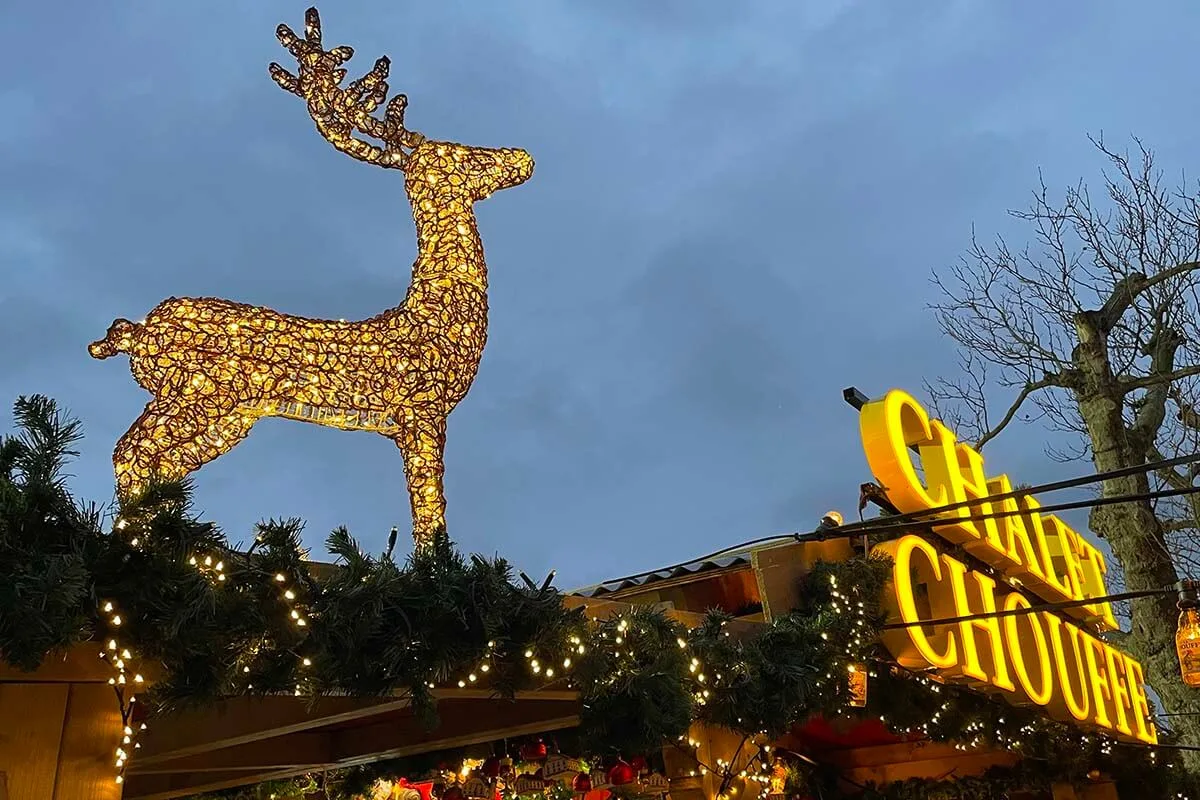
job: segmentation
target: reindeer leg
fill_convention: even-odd
[[[446,421],[444,417],[418,417],[407,421],[405,429],[393,438],[402,452],[414,523],[413,535],[416,547],[426,547],[433,543],[435,536],[445,532],[445,502],[443,486]]]
[[[129,429],[119,440],[114,450],[113,459],[119,497],[129,497],[142,489],[154,478],[169,480],[183,477],[175,460],[163,457],[175,448],[180,441],[193,438],[201,432],[205,424],[205,420],[177,398],[166,397],[152,399]]]
[[[173,398],[152,400],[138,419],[118,443],[114,456],[119,495],[128,497],[153,479],[176,480],[197,469],[230,449],[248,434],[257,418],[211,402],[196,402],[197,398],[190,398],[192,402],[182,402]]]
[[[184,472],[192,472],[227,452],[248,435],[257,417],[236,410],[219,417],[215,417],[207,429],[189,441],[182,442],[166,455],[170,458],[175,459]]]

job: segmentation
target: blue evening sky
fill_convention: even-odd
[[[1194,41],[1200,10],[1195,2],[715,2],[711,0],[543,0],[404,2],[342,0],[322,7],[327,43],[354,45],[353,75],[384,53],[393,57],[393,90],[409,94],[409,125],[435,138],[529,149],[538,163],[533,180],[478,206],[491,274],[491,338],[474,390],[451,417],[447,460],[450,533],[465,549],[505,555],[534,575],[557,567],[563,587],[661,565],[769,533],[808,529],[830,507],[852,513],[859,483],[869,477],[842,387],[853,383],[872,394],[955,370],[954,355],[928,311],[930,270],[952,264],[977,230],[1021,242],[1026,231],[1004,213],[1026,203],[1040,167],[1053,188],[1098,175],[1100,164],[1085,135],[1142,136],[1171,172],[1187,167],[1196,128]],[[84,349],[118,315],[136,320],[169,295],[218,296],[316,317],[366,317],[402,300],[416,246],[400,176],[340,156],[315,133],[301,101],[273,86],[265,65],[289,58],[273,37],[277,22],[302,27],[305,2],[63,2],[6,4],[0,23],[0,399],[38,392],[53,396],[85,422],[87,435],[73,486],[90,499],[112,497],[111,447],[147,401],[121,358],[94,362]],[[343,522],[372,550],[410,518],[399,453],[387,439],[273,419],[197,476],[197,505],[239,540],[260,517],[303,516],[316,558],[328,529]],[[1045,458],[1045,430],[1025,426],[989,447],[991,464],[1031,483],[1083,471]]]

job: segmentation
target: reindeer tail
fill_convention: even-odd
[[[106,359],[121,353],[128,353],[142,330],[142,325],[118,317],[110,326],[104,338],[89,344],[88,349],[91,356],[98,359]]]

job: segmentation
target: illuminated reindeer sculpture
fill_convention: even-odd
[[[127,352],[134,379],[155,396],[115,448],[114,464],[119,494],[130,497],[154,478],[177,479],[217,458],[245,438],[257,420],[273,415],[348,430],[370,430],[392,439],[401,450],[412,508],[414,539],[422,547],[444,526],[443,459],[447,416],[469,390],[485,347],[487,320],[487,271],[472,204],[493,192],[525,182],[533,171],[532,157],[520,149],[488,149],[430,140],[404,127],[405,95],[398,95],[387,104],[383,120],[372,115],[387,97],[389,60],[381,57],[364,77],[341,87],[351,47],[323,50],[317,9],[308,9],[303,40],[283,24],[276,35],[299,63],[297,76],[272,63],[271,76],[283,88],[304,99],[320,133],[338,150],[373,165],[402,170],[416,225],[419,252],[408,293],[400,306],[358,322],[308,319],[216,298],[169,298],[157,306],[141,324],[119,318],[88,351],[100,359]],[[380,146],[356,137],[356,132],[379,141]]]

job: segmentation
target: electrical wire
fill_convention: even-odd
[[[902,629],[912,627],[921,627],[960,623],[983,619],[1025,615],[1041,611],[1061,610],[1100,603],[1127,600],[1178,593],[1181,588],[1177,586],[1169,589],[1141,590],[1060,602],[1035,604],[1025,607],[992,612],[983,612],[965,615],[907,622],[891,623],[880,626],[882,630]]]
[[[908,520],[896,523],[894,515],[877,518],[882,524],[851,530],[849,524],[828,529],[829,538],[854,537],[892,532],[901,532],[916,529],[926,529],[966,522],[985,521],[1027,515],[1032,511],[1041,514],[1111,505],[1129,502],[1137,502],[1200,494],[1200,485],[1178,489],[1171,489],[1133,494],[1108,496],[1044,506],[1033,509],[1021,509],[939,519]],[[827,532],[818,530],[815,535],[818,539]],[[982,502],[992,502],[990,497]]]
[[[988,503],[992,503],[1003,500],[1073,488],[1108,480],[1200,462],[1200,452],[1135,466],[1032,486],[982,498],[975,498],[941,506],[892,516],[889,520],[902,521]],[[840,528],[848,530],[869,526],[872,521],[845,524]]]
[[[1193,463],[1200,463],[1200,453],[1086,476],[1038,485],[1007,493],[940,506],[935,508],[830,527],[818,527],[810,531],[778,534],[755,538],[697,557],[666,566],[604,581],[596,586],[603,587],[637,580],[662,572],[671,572],[699,562],[710,561],[757,545],[785,541],[824,541],[919,528],[928,528],[946,524],[1004,518],[1029,512],[1006,511],[940,520],[920,519],[950,511],[1013,498],[1077,487],[1096,482]],[[1037,509],[1038,513],[1051,513],[1055,511],[1181,496],[1200,493],[1200,486],[1131,495],[1120,495],[1046,506]]]

